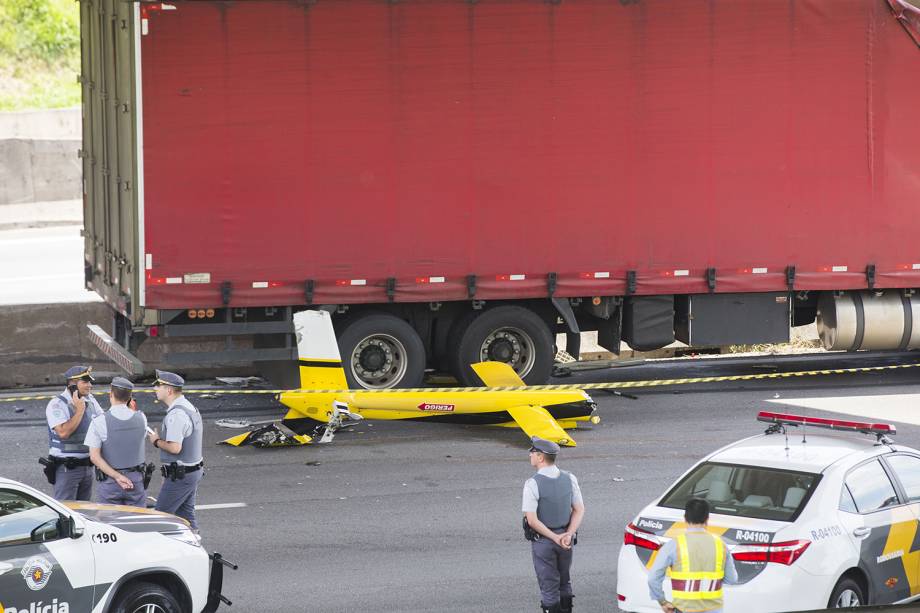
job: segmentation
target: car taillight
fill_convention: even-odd
[[[797,540],[793,541],[781,542],[760,545],[756,544],[747,544],[736,546],[732,553],[733,558],[738,561],[763,562],[777,563],[787,565],[793,564],[805,551],[812,542],[807,540]]]
[[[630,523],[626,528],[624,534],[624,545],[632,545],[653,551],[657,551],[662,545],[657,536],[653,534],[637,528],[634,524]]]

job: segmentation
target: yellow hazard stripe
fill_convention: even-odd
[[[294,389],[240,390],[208,389],[193,389],[183,388],[183,394],[235,395],[295,393],[302,394],[338,394],[351,393],[370,394],[407,393],[437,393],[517,391],[546,391],[611,390],[723,382],[759,380],[877,372],[920,367],[920,363],[839,369],[827,369],[789,372],[665,379],[597,383],[550,385],[475,387],[441,387],[382,389]],[[0,402],[10,402],[32,400],[47,400],[55,397],[59,394],[40,395],[0,398]],[[135,389],[133,393],[152,393],[154,389]]]

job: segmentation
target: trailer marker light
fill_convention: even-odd
[[[584,279],[607,279],[611,277],[611,273],[608,271],[602,271],[600,272],[587,272],[579,273],[579,278]]]
[[[268,282],[264,281],[258,281],[256,282],[252,282],[252,288],[257,289],[268,288]]]
[[[626,596],[625,596],[621,594],[617,594],[618,601],[623,602],[627,601],[626,600]]]
[[[832,266],[831,271],[834,272],[847,272],[848,270],[848,266],[843,265],[843,266],[839,265],[837,266]]]
[[[689,270],[683,269],[677,269],[679,270],[674,270],[674,272],[673,273],[675,277],[684,276],[689,276]]]
[[[368,282],[364,279],[352,279],[350,280],[337,280],[336,283],[337,286],[365,286]]]
[[[152,338],[155,338],[159,336],[159,327],[157,326],[150,326],[147,331],[147,335]]]
[[[195,319],[197,316],[197,311],[194,309],[190,309],[187,311],[187,315],[189,319]]]
[[[764,274],[768,273],[768,268],[762,267],[756,267],[752,269],[752,273],[755,274]]]
[[[597,306],[599,306],[602,302],[602,298],[598,296],[596,296],[592,298],[592,305]]]
[[[207,309],[205,314],[207,318],[213,318],[215,315],[215,311],[212,307],[211,309]]]
[[[432,276],[430,277],[416,277],[415,282],[418,284],[439,283],[443,283],[447,280],[442,276]]]
[[[145,268],[148,270],[152,269],[152,254],[148,253],[146,254],[145,255]]]
[[[169,277],[167,278],[166,279],[166,284],[182,284],[183,282],[183,278],[181,277]]]

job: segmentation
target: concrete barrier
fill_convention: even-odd
[[[86,323],[91,322],[107,322],[111,317],[109,306],[103,303],[21,305],[0,307],[0,388],[63,384],[63,372],[69,365],[88,363],[100,374],[119,374],[117,367],[104,356],[90,341],[86,333]]]
[[[81,140],[1,139],[0,144],[0,205],[30,202],[69,200],[80,198],[82,191],[82,163],[78,156]]]
[[[81,197],[82,164],[77,155],[81,145],[81,116],[79,107],[74,108],[5,113],[0,113],[0,205],[20,203],[77,199]]]

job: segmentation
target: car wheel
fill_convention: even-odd
[[[426,363],[426,354],[423,342],[414,328],[404,320],[386,313],[366,313],[344,323],[341,330],[337,335],[339,348],[347,381],[351,388],[376,389],[421,387]]]
[[[458,325],[456,346],[450,357],[454,362],[452,370],[462,385],[477,386],[483,385],[469,365],[482,361],[498,361],[508,363],[527,384],[543,384],[549,379],[553,364],[553,338],[548,327],[535,312],[519,306],[499,306],[482,312],[470,319],[465,319]]]
[[[867,601],[862,588],[856,581],[849,577],[843,577],[838,582],[833,591],[828,604],[828,608],[848,608],[867,605]]]
[[[121,589],[117,596],[112,609],[112,613],[181,613],[181,605],[171,592],[159,585],[146,582],[133,582]]]

